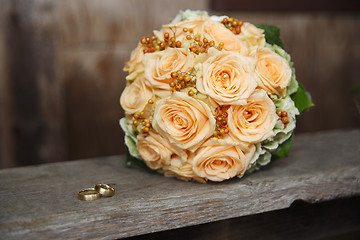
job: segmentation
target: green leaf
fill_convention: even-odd
[[[137,149],[137,145],[136,138],[133,137],[129,135],[125,135],[125,143],[129,152],[131,156],[135,158],[139,158],[140,157],[139,153]]]
[[[305,111],[309,109],[311,107],[315,105],[312,100],[310,93],[305,90],[304,86],[300,83],[299,84],[298,90],[295,93],[291,95],[291,98],[294,102],[297,109],[299,110],[300,114]]]
[[[288,86],[287,85],[286,94],[289,95],[290,95],[294,93],[298,90],[299,84],[297,80],[296,81],[295,70],[296,69],[292,68],[292,74],[290,82]]]
[[[281,39],[280,38],[280,28],[277,26],[270,25],[264,24],[260,24],[256,26],[264,30],[265,38],[266,42],[272,45],[275,44],[284,49],[284,45]]]
[[[272,153],[275,157],[279,158],[283,158],[288,156],[292,147],[293,141],[293,135],[292,133],[291,137],[284,142],[273,152]]]
[[[152,171],[146,164],[145,162],[130,155],[130,154],[127,148],[126,153],[126,160],[125,164],[126,166],[136,168],[145,170],[150,171]]]

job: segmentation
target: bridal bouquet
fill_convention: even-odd
[[[285,52],[278,27],[266,25],[255,25],[228,17],[210,16],[205,12],[188,10],[181,12],[168,24],[151,36],[142,38],[131,54],[131,58],[125,66],[127,84],[120,98],[120,103],[125,112],[125,117],[120,120],[120,124],[125,133],[125,142],[128,148],[127,165],[142,167],[158,171],[167,176],[172,176],[185,180],[208,181],[221,181],[235,177],[241,177],[247,172],[252,172],[269,163],[272,159],[287,156],[291,148],[297,115],[313,105],[310,95],[296,79],[295,72],[289,54]]]

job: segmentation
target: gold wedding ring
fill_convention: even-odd
[[[91,201],[96,200],[101,198],[102,196],[98,191],[93,188],[87,188],[78,192],[78,197],[80,200],[87,201]]]
[[[115,193],[115,189],[109,185],[107,184],[102,184],[100,183],[95,185],[95,190],[103,196],[106,197],[110,197],[114,195]]]

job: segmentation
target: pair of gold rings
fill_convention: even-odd
[[[79,191],[78,194],[78,198],[81,200],[86,201],[90,201],[99,199],[104,196],[105,197],[110,197],[114,195],[115,193],[115,189],[109,185],[107,184],[103,184],[99,183],[101,184],[96,184],[94,188],[87,188]]]

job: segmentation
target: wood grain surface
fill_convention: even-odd
[[[232,240],[236,239],[245,240],[290,240],[340,240],[356,240],[360,239],[360,195],[348,198],[343,198],[316,203],[309,203],[302,201],[295,201],[289,208],[229,219],[203,224],[147,234],[125,238],[128,240],[184,240],[188,239],[195,240],[201,240],[205,239],[212,240]]]
[[[271,1],[256,0],[252,1],[240,0],[211,0],[211,5],[212,9],[217,10],[225,10],[232,11],[236,10],[241,11],[278,11],[276,12],[285,11],[290,11],[321,12],[327,11],[336,12],[359,12],[360,8],[359,4],[354,0],[333,1],[319,0],[314,1],[308,0],[298,1],[276,0]]]
[[[185,182],[136,169],[124,167],[125,155],[60,163],[54,163],[35,166],[0,170],[0,236],[5,239],[114,239],[196,225],[287,208],[296,200],[302,200],[311,203],[359,195],[360,191],[360,130],[337,131],[296,135],[293,150],[288,158],[275,161],[260,171],[248,175],[241,179],[234,179],[221,183],[202,184],[193,182]],[[77,192],[84,188],[93,186],[97,183],[111,183],[117,191],[112,198],[104,198],[90,202],[77,200]]]
[[[0,70],[0,105],[0,116],[3,120],[0,124],[0,144],[4,147],[4,152],[0,151],[0,167],[12,167],[22,165],[28,165],[30,161],[36,163],[55,162],[66,159],[67,148],[65,138],[65,122],[63,94],[63,83],[60,77],[59,58],[58,54],[59,40],[56,6],[54,1],[38,1],[34,0],[24,1],[13,1],[1,0],[0,21],[0,61],[2,66]]]

